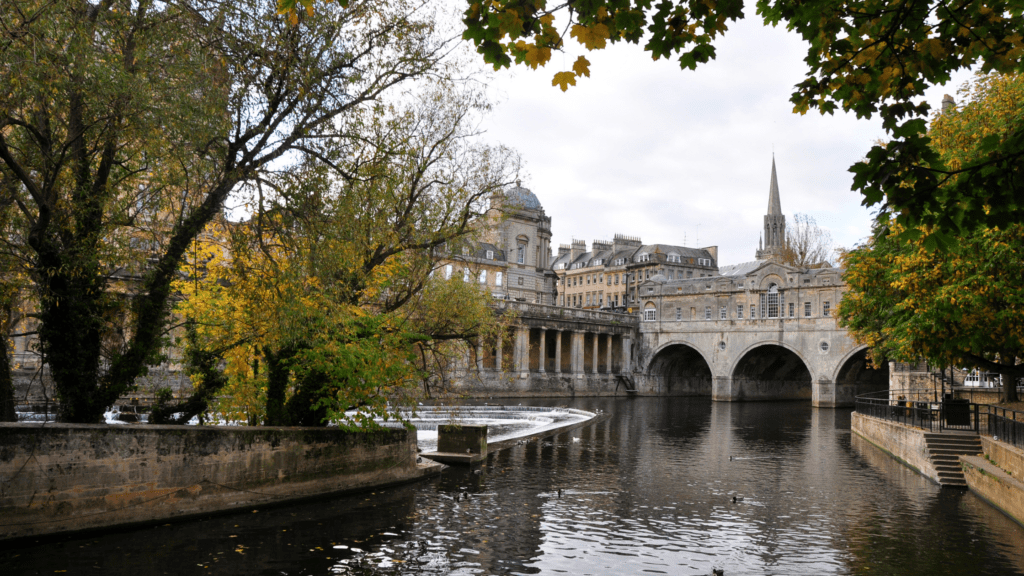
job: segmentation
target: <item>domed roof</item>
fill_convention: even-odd
[[[650,279],[655,282],[664,283],[668,281],[667,277],[660,273],[657,273]]]
[[[536,210],[543,210],[538,198],[528,189],[521,186],[521,181],[517,180],[516,186],[508,190],[505,195],[508,202],[518,208]]]

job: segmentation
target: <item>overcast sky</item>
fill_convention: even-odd
[[[858,120],[852,115],[820,116],[815,110],[802,117],[793,113],[789,98],[793,86],[804,77],[806,45],[794,34],[763,26],[757,16],[734,24],[717,45],[718,59],[693,71],[682,71],[674,61],[654,61],[637,46],[619,45],[587,54],[592,74],[564,93],[550,84],[554,72],[569,69],[582,49],[572,44],[564,57],[557,53],[547,68],[536,71],[520,66],[494,74],[491,86],[500,104],[484,124],[487,140],[515,147],[525,160],[524,185],[536,193],[552,223],[552,246],[577,240],[611,239],[615,233],[640,236],[645,243],[663,243],[700,247],[718,245],[720,265],[753,260],[767,206],[773,149],[777,168],[783,210],[789,223],[795,213],[808,214],[829,231],[837,245],[851,247],[869,235],[871,215],[851,187],[850,165],[862,158],[876,139],[885,137],[879,119]],[[946,87],[933,89],[927,97],[934,108],[968,76],[964,73]]]

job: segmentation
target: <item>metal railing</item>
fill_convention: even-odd
[[[987,410],[987,433],[996,439],[1010,444],[1020,448],[1024,448],[1024,412],[988,405]]]
[[[856,411],[862,414],[894,422],[935,432],[946,430],[980,431],[980,425],[983,414],[978,405],[965,400],[948,400],[939,402],[907,398],[921,397],[914,391],[885,391],[860,396],[856,397]]]

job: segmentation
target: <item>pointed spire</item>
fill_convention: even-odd
[[[773,153],[769,201],[767,215],[782,215],[781,204],[777,179],[776,167]]]

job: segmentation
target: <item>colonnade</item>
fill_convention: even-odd
[[[631,355],[632,339],[628,336],[606,332],[597,332],[578,330],[563,330],[523,326],[518,326],[512,334],[498,336],[493,349],[478,342],[475,352],[475,364],[478,371],[551,374],[557,375],[612,374],[628,373],[631,369]]]

